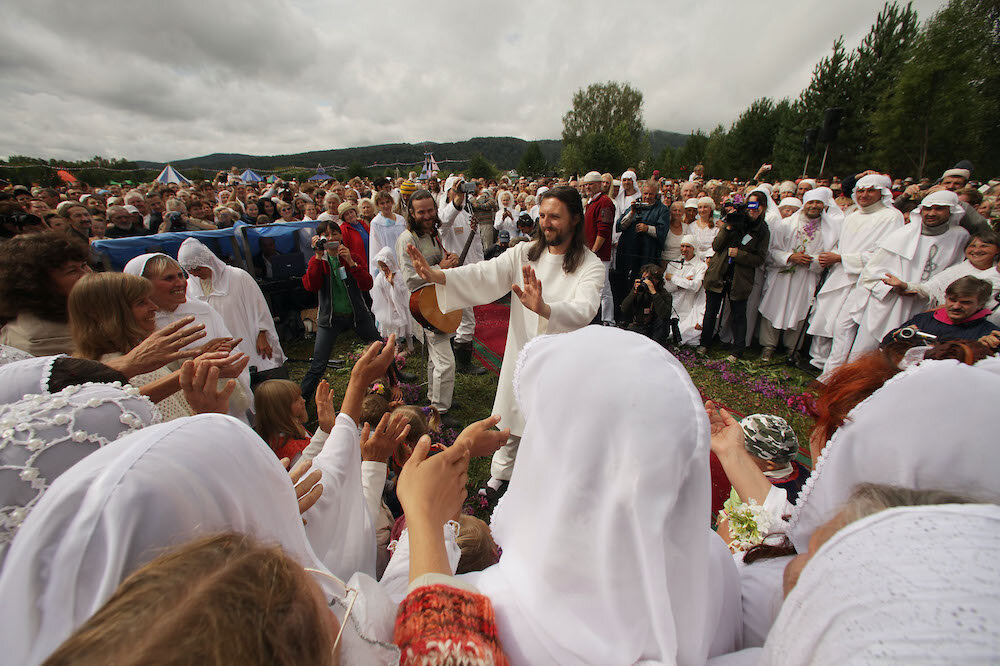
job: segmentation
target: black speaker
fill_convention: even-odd
[[[824,143],[831,143],[835,141],[840,128],[840,124],[843,116],[843,108],[839,107],[832,107],[825,110],[823,126],[819,136],[819,140]]]
[[[804,153],[811,154],[815,148],[820,130],[817,128],[810,128],[805,131],[802,141],[802,149]]]

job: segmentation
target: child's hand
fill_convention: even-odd
[[[330,388],[327,380],[321,380],[318,385],[315,395],[317,414],[320,429],[327,433],[331,433],[335,423],[336,415],[336,411],[333,405],[334,393]]]
[[[392,416],[386,412],[373,432],[369,423],[364,424],[361,435],[362,460],[386,463],[389,458],[406,439],[411,427],[404,415],[398,414]]]

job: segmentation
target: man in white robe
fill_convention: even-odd
[[[437,284],[437,300],[443,312],[492,302],[512,291],[517,298],[511,298],[511,311],[504,355],[493,412],[501,416],[499,427],[510,429],[511,437],[507,444],[494,454],[488,488],[483,494],[490,496],[500,490],[510,478],[525,422],[514,397],[513,384],[517,357],[526,343],[538,335],[572,331],[587,325],[597,313],[606,270],[595,254],[585,247],[582,200],[576,189],[562,186],[547,191],[541,198],[539,223],[541,237],[533,242],[520,243],[491,260],[443,270],[428,265],[417,248],[410,245],[408,252],[415,271],[423,280]]]
[[[857,181],[852,197],[858,207],[844,219],[836,248],[818,255],[819,264],[830,272],[818,294],[807,332],[813,339],[810,351],[812,365],[818,369],[823,369],[830,354],[836,323],[846,300],[857,282],[859,276],[873,254],[879,241],[892,232],[903,227],[903,215],[892,205],[891,182],[888,177],[880,174],[867,174]]]
[[[668,261],[664,275],[664,289],[672,294],[673,308],[678,320],[678,324],[682,345],[697,345],[700,339],[702,322],[704,318],[706,295],[702,285],[707,266],[706,262],[696,253],[697,242],[693,234],[685,234],[681,239],[680,247],[682,259],[679,265],[674,261]]]
[[[839,233],[839,225],[834,217],[827,213],[828,206],[818,188],[806,193],[803,208],[772,230],[766,281],[767,286],[760,305],[760,340],[763,347],[762,361],[770,361],[777,346],[780,332],[787,352],[791,357],[796,351],[796,343],[824,269],[817,260],[821,253],[830,251],[835,247]]]
[[[905,282],[922,282],[962,260],[969,233],[957,223],[965,213],[953,192],[942,190],[925,196],[920,208],[912,212],[910,223],[885,237],[862,272],[857,284],[846,301],[835,334],[833,346],[824,370],[824,377],[841,365],[877,348],[885,335],[928,306],[928,300],[921,296],[910,296],[888,283],[889,274]]]
[[[896,283],[897,277],[889,275],[886,279],[887,283],[904,291],[912,291],[928,299],[931,307],[942,306],[945,301],[945,291],[950,284],[961,277],[972,276],[988,282],[992,285],[991,295],[984,306],[992,311],[997,308],[1000,285],[1000,272],[997,265],[997,260],[1000,255],[1000,235],[990,231],[974,233],[965,249],[965,261],[947,268],[926,281],[913,284],[902,282]]]
[[[466,265],[484,261],[484,254],[482,241],[478,227],[473,227],[471,208],[467,203],[468,196],[460,188],[465,182],[461,176],[450,176],[446,181],[444,189],[446,195],[445,202],[439,207],[438,214],[440,221],[440,237],[445,250],[458,256],[459,260],[471,235],[472,241],[466,257],[461,263]],[[463,307],[462,320],[454,339],[456,365],[459,372],[477,375],[484,374],[486,370],[472,361],[472,345],[476,322],[473,307]]]

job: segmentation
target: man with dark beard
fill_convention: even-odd
[[[524,419],[514,398],[513,382],[516,359],[528,340],[543,334],[567,332],[586,326],[597,314],[606,270],[598,257],[585,246],[583,205],[579,193],[572,187],[556,186],[541,195],[539,207],[540,236],[533,241],[520,243],[493,259],[450,269],[442,263],[435,267],[423,256],[430,248],[426,242],[406,244],[403,236],[397,245],[405,265],[412,265],[419,281],[436,284],[438,302],[443,312],[490,303],[512,291],[509,326],[493,414],[500,417],[499,425],[510,430],[509,442],[493,456],[490,482],[481,492],[492,502],[501,494],[510,478],[519,441],[524,429]]]

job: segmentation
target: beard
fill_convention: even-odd
[[[541,237],[546,246],[550,246],[554,247],[563,244],[568,238],[568,234],[564,232],[559,232],[558,230],[552,229],[550,235],[543,230]]]

